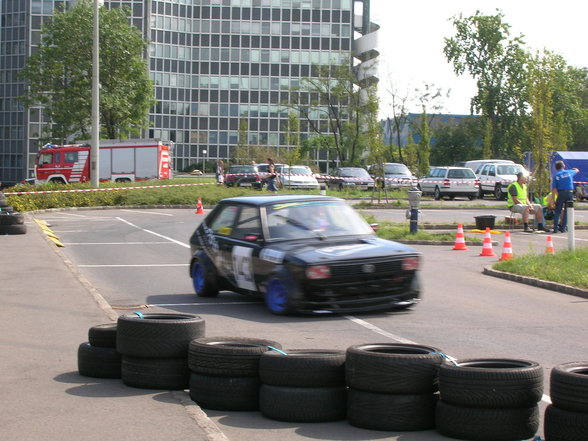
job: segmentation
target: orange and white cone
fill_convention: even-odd
[[[503,251],[499,261],[508,260],[512,259],[513,257],[511,240],[510,236],[510,232],[506,231],[505,233],[505,237],[503,245]]]
[[[458,224],[457,232],[453,250],[468,250],[467,246],[466,246],[464,233],[462,224]]]
[[[552,238],[549,234],[549,236],[547,236],[547,245],[545,251],[546,254],[554,254],[554,248]]]
[[[480,256],[494,257],[495,255],[493,251],[492,244],[490,229],[489,227],[486,227],[486,230],[483,245],[482,251],[480,254]]]
[[[198,196],[197,204],[195,212],[195,214],[205,214],[201,200],[200,196],[199,198]]]

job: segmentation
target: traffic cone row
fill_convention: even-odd
[[[468,250],[467,246],[466,246],[464,233],[462,224],[458,224],[458,230],[457,228],[456,238],[453,250]]]
[[[495,255],[493,251],[492,244],[490,229],[489,227],[486,227],[485,236],[484,238],[482,251],[480,254],[480,256],[490,257],[494,257]]]
[[[200,197],[198,197],[197,202],[196,211],[195,209],[195,214],[205,214],[203,207],[202,202]]]

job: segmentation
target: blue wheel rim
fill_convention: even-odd
[[[205,272],[203,266],[200,262],[195,262],[192,269],[192,273],[193,285],[195,290],[197,294],[202,292],[204,288],[205,282]]]
[[[278,279],[272,279],[268,284],[265,299],[268,309],[273,312],[278,313],[282,313],[286,311],[288,303],[288,293],[286,288],[282,281]]]

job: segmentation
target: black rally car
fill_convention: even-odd
[[[263,296],[267,306],[274,314],[325,312],[352,312],[406,308],[417,302],[420,294],[419,273],[420,254],[413,248],[394,242],[377,238],[372,229],[356,212],[341,199],[321,196],[276,196],[239,197],[222,200],[195,231],[190,240],[191,248],[190,273],[197,296],[206,297],[216,296],[221,289]]]

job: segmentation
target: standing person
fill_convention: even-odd
[[[267,158],[268,166],[268,179],[267,190],[273,192],[273,193],[277,193],[277,176],[275,164],[272,158]]]
[[[531,204],[528,199],[527,182],[527,178],[521,171],[517,175],[517,180],[508,186],[508,196],[507,205],[511,212],[521,214],[523,219],[524,228],[524,232],[533,232],[533,229],[529,227],[528,222],[529,213],[534,213],[538,224],[538,229],[544,231],[548,231],[543,224],[543,214],[541,205],[537,204]]]
[[[215,174],[216,176],[216,181],[218,185],[222,185],[224,182],[224,163],[222,160],[218,160],[220,161],[217,161]]]
[[[562,209],[565,207],[568,201],[573,201],[573,188],[574,190],[573,177],[580,171],[576,168],[569,170],[565,170],[565,165],[563,161],[556,161],[555,166],[556,172],[553,177],[552,191],[556,198],[556,201],[554,215],[554,228],[553,233],[558,233],[558,223]],[[563,216],[559,232],[567,232],[567,210],[565,210]]]

